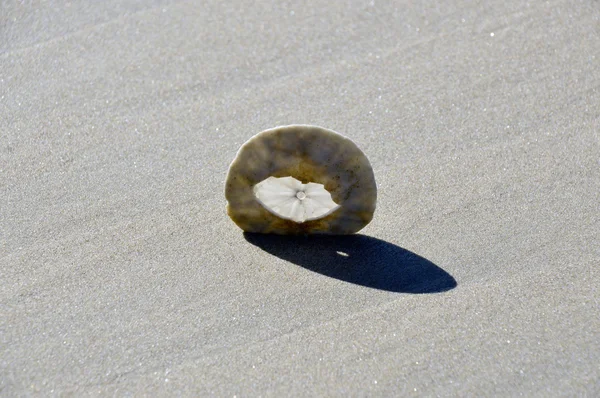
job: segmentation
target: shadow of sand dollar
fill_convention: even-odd
[[[412,252],[385,241],[363,235],[298,237],[244,233],[245,240],[271,254],[312,271],[323,275],[359,285],[387,291],[418,294],[444,292],[457,286],[456,280],[448,273],[430,261]]]

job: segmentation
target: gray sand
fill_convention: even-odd
[[[77,395],[254,395],[599,396],[600,390],[600,7],[599,1],[464,1],[386,2],[317,0],[304,7],[282,2],[221,1],[51,1],[35,7],[8,0],[0,5],[0,392],[3,396],[70,393]],[[355,238],[314,240],[246,236],[226,217],[223,185],[228,166],[242,142],[263,129],[291,123],[311,123],[333,129],[353,139],[371,159],[380,192],[374,221]]]

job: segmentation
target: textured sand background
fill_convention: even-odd
[[[599,396],[600,383],[600,3],[596,1],[313,1],[301,6],[296,2],[226,1],[74,1],[22,2],[3,0],[0,13],[0,395],[56,394],[253,395]],[[311,123],[334,129],[353,139],[370,158],[380,189],[374,221],[356,237],[315,241],[246,236],[226,217],[223,185],[228,166],[242,142],[263,129],[289,123]]]

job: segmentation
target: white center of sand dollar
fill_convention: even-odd
[[[308,221],[320,219],[325,217],[337,210],[340,206],[333,201],[330,193],[325,189],[324,185],[310,182],[306,184],[290,176],[278,178],[274,177],[269,177],[255,185],[253,189],[254,194],[260,204],[272,213],[279,217],[301,223]]]

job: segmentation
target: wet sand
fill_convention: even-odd
[[[315,1],[304,7],[276,2],[108,1],[55,2],[34,6],[4,1],[0,17],[0,396],[44,395],[333,396],[592,396],[600,394],[600,160],[600,3],[593,1],[423,2]],[[260,130],[293,123],[319,124],[352,138],[371,160],[380,193],[374,220],[358,236],[326,239],[291,239],[243,234],[226,216],[223,190],[227,169],[240,145]]]

